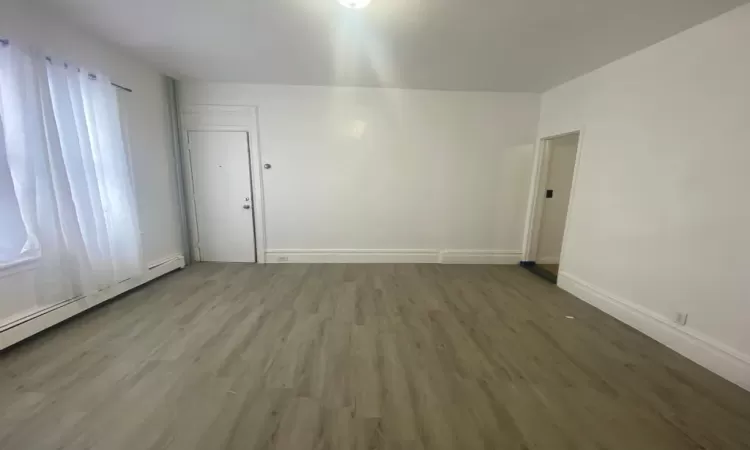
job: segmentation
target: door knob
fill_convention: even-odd
[[[264,168],[266,169],[270,169],[272,168],[271,164],[266,163],[265,165],[264,163]]]
[[[250,205],[243,205],[243,209],[250,209]]]

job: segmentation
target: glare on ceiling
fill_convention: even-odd
[[[339,0],[339,3],[344,6],[348,8],[355,9],[360,9],[364,8],[370,4],[371,0]]]

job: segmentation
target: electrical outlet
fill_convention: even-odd
[[[675,322],[679,325],[685,326],[687,323],[688,318],[688,314],[683,312],[677,312],[675,316]]]
[[[279,256],[278,258],[278,262],[288,262],[289,260],[290,259],[286,256]]]

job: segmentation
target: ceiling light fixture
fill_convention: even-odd
[[[370,4],[371,0],[339,0],[339,3],[344,6],[351,9],[361,9],[366,7]]]

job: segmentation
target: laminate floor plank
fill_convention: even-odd
[[[610,449],[615,450],[750,449],[750,394],[519,267],[393,264],[261,265],[200,263],[164,277],[0,353],[0,449],[196,449],[336,449]]]

